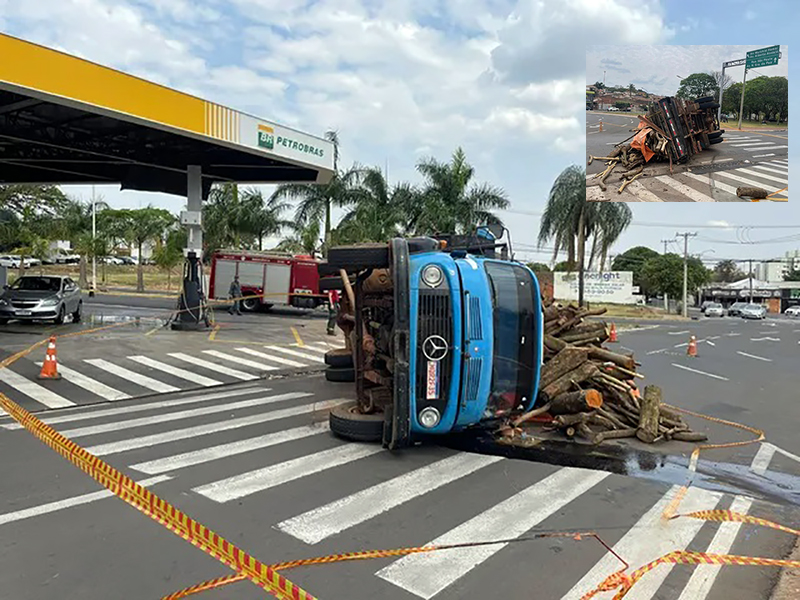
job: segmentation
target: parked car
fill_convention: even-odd
[[[620,109],[614,106],[612,106],[607,109],[607,110],[611,112],[618,112],[619,110]]]
[[[82,304],[81,291],[77,284],[68,277],[60,276],[34,276],[26,275],[19,278],[10,286],[6,285],[0,299],[0,325],[5,324],[11,319],[30,320],[51,320],[59,324],[63,322],[67,314],[72,314],[74,322],[80,321],[82,312]]]
[[[708,317],[720,317],[724,316],[724,310],[723,306],[719,303],[710,303],[705,307],[704,314]]]
[[[76,264],[80,262],[81,255],[77,254],[61,251],[54,256],[55,263],[60,264]]]
[[[19,268],[20,257],[16,255],[0,255],[0,266],[11,268]]]
[[[729,307],[727,312],[729,316],[741,316],[741,310],[748,304],[745,302],[735,302]]]
[[[789,306],[784,312],[785,317],[786,316],[795,317],[800,317],[800,305]]]
[[[126,263],[119,258],[112,256],[106,256],[98,258],[98,262],[104,263],[108,265],[122,265]]]
[[[705,300],[707,301],[703,301],[701,305],[700,310],[704,314],[706,309],[709,305],[716,303],[712,300]]]
[[[763,305],[755,304],[747,304],[741,309],[740,313],[742,318],[749,319],[764,319],[766,315],[766,309]]]
[[[137,261],[133,258],[129,256],[125,256],[119,255],[117,256],[113,257],[123,262],[120,264],[131,265],[136,265]]]

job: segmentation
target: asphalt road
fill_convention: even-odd
[[[602,192],[593,176],[603,171],[606,165],[603,161],[593,161],[587,168],[587,199],[599,201],[694,202],[721,202],[744,201],[736,196],[736,188],[740,186],[754,186],[763,188],[771,193],[783,190],[775,195],[775,199],[788,198],[788,165],[788,130],[756,132],[727,129],[722,142],[694,157],[685,165],[674,165],[674,173],[670,174],[668,164],[653,163],[646,168],[645,175],[628,185],[622,194],[616,193],[620,185],[614,171],[606,181],[609,190]],[[606,156],[616,145],[632,135],[639,121],[634,113],[612,114],[589,111],[587,115],[587,156]],[[603,132],[598,131],[601,118],[603,122]]]

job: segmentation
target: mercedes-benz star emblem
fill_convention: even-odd
[[[447,354],[449,347],[445,339],[438,335],[432,335],[425,340],[422,347],[424,356],[432,361],[441,361]]]

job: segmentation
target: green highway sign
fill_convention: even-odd
[[[777,65],[780,56],[779,45],[776,45],[748,52],[746,55],[746,69]]]

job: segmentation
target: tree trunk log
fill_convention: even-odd
[[[567,415],[589,411],[601,407],[603,403],[603,396],[599,391],[592,389],[573,392],[568,392],[560,394],[554,397],[550,404],[550,408],[549,412],[554,415]]]
[[[539,407],[521,415],[511,423],[516,427],[525,422],[535,417],[543,414],[548,412],[550,408],[551,404],[547,403]]]
[[[694,442],[704,441],[708,440],[707,435],[699,432],[681,431],[677,431],[672,434],[672,438],[679,441]]]
[[[635,360],[632,356],[628,356],[612,352],[603,348],[592,348],[590,351],[590,357],[603,361],[610,361],[617,365],[630,370],[635,370],[636,366]]]
[[[566,342],[570,342],[584,339],[588,337],[597,337],[603,340],[607,339],[608,335],[605,323],[602,322],[598,323],[586,323],[577,326],[559,336],[559,339]]]
[[[588,355],[587,351],[575,348],[566,348],[559,352],[542,367],[539,386],[543,388],[556,380],[563,375],[575,369],[588,360]]]
[[[617,430],[600,432],[595,435],[595,443],[600,443],[606,440],[613,439],[618,439],[635,437],[637,433],[637,428],[626,428]]]
[[[661,402],[662,393],[660,387],[653,385],[649,385],[645,387],[643,399],[641,401],[639,426],[636,435],[638,439],[646,443],[653,443],[659,435],[659,406]]]
[[[560,314],[560,309],[557,304],[553,303],[545,308],[543,312],[544,320],[545,322],[553,320],[558,318]]]
[[[554,418],[553,423],[557,428],[564,428],[574,426],[580,423],[586,423],[594,413],[590,412],[583,412],[585,413],[567,414],[559,415]]]
[[[626,426],[618,416],[614,414],[612,409],[609,409],[609,406],[606,402],[603,407],[599,407],[597,410],[597,414],[602,417],[606,419],[613,424],[615,429],[626,429]]]
[[[565,374],[541,390],[546,401],[549,401],[561,394],[569,391],[573,383],[580,383],[594,376],[599,373],[598,368],[592,363],[587,361],[576,369]]]

